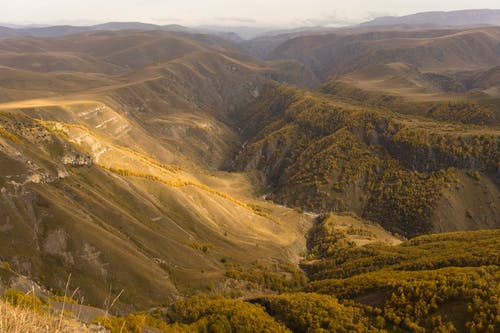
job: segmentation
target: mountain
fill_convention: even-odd
[[[22,36],[29,37],[35,37],[44,38],[59,37],[86,32],[99,31],[118,31],[127,30],[150,31],[163,31],[174,32],[197,33],[206,33],[218,36],[238,43],[241,39],[238,34],[231,31],[226,31],[214,29],[195,29],[173,24],[171,25],[159,25],[137,22],[109,22],[90,26],[73,26],[67,25],[35,27],[0,27],[0,38],[18,37]]]
[[[355,33],[342,33],[296,37],[287,41],[278,46],[270,55],[269,59],[294,59],[302,62],[310,67],[320,78],[324,79],[331,75],[340,74],[387,62],[403,62],[413,65],[428,71],[454,71],[482,66],[493,66],[498,64],[498,44],[500,33],[500,29],[495,27],[463,30],[378,31]]]
[[[11,37],[18,36],[16,29],[11,28],[2,26],[1,28],[0,26],[0,37],[4,38],[5,37]]]
[[[231,33],[235,34],[240,37],[240,41],[245,40],[251,39],[259,35],[269,32],[269,31],[273,29],[268,27],[238,26],[206,25],[202,25],[195,28],[199,30],[214,33],[220,33],[222,32],[227,33]]]
[[[314,35],[284,36],[274,39],[255,40],[254,44],[247,44],[249,52],[267,54],[266,59],[288,59],[297,61],[308,67],[321,81],[338,81],[337,88],[343,85],[343,89],[334,89],[336,95],[342,98],[366,100],[366,94],[371,95],[370,100],[373,106],[384,107],[400,113],[410,113],[433,117],[437,119],[484,124],[498,124],[500,115],[497,86],[494,75],[484,76],[478,73],[493,73],[498,64],[499,29],[495,27],[462,29],[430,29],[402,28],[392,27],[344,29]],[[345,89],[349,86],[354,89]]]
[[[445,29],[411,28],[353,28],[269,36],[266,58],[249,51],[247,42],[237,43],[221,36],[191,31],[169,31],[128,23],[113,23],[92,31],[49,37],[20,36],[0,39],[0,271],[0,304],[12,312],[32,311],[42,315],[83,313],[90,329],[97,322],[112,332],[163,331],[346,331],[465,331],[485,327],[492,332],[498,323],[495,310],[498,291],[498,236],[500,200],[500,149],[498,79],[500,31],[495,27]]]
[[[2,252],[15,269],[56,290],[62,286],[69,270],[73,271],[74,283],[84,290],[87,301],[98,305],[105,301],[107,293],[127,289],[127,295],[121,301],[122,308],[149,306],[189,290],[202,289],[221,280],[225,271],[221,259],[240,264],[249,264],[256,259],[273,258],[278,261],[296,260],[304,244],[302,228],[309,223],[309,218],[291,210],[257,200],[251,193],[250,179],[246,175],[217,172],[240,143],[236,129],[232,127],[230,115],[258,97],[263,84],[273,78],[298,79],[297,85],[314,76],[294,62],[266,63],[240,53],[219,37],[203,35],[182,35],[160,31],[138,32],[98,32],[46,39],[23,38],[0,41],[0,54],[5,65],[0,86],[3,98],[1,108],[2,209],[5,213],[2,226]]]
[[[88,332],[102,332],[104,328],[112,331],[138,332],[145,331],[178,332],[201,332],[220,327],[243,331],[303,332],[309,330],[321,330],[329,332],[344,332],[348,329],[366,332],[403,332],[437,330],[452,330],[466,332],[479,327],[493,332],[498,322],[495,317],[498,292],[498,269],[495,244],[499,241],[498,231],[441,234],[421,237],[395,245],[372,242],[360,246],[349,239],[370,239],[376,235],[365,229],[348,229],[348,235],[341,229],[349,217],[323,216],[311,236],[316,245],[311,245],[307,262],[302,266],[312,281],[295,272],[287,277],[278,275],[258,264],[250,271],[230,270],[230,274],[245,286],[265,285],[274,286],[276,292],[245,298],[224,296],[214,293],[194,296],[175,302],[169,306],[127,315],[111,317],[104,311],[79,304],[69,297],[51,297],[42,294],[38,297],[10,289],[4,293],[0,302],[5,312],[4,327],[30,329],[35,331],[41,326]],[[54,311],[65,305],[69,314],[54,315]],[[78,321],[72,313],[84,313]],[[93,316],[98,316],[89,326],[82,321],[89,322]],[[20,316],[14,321],[11,316]]]
[[[403,24],[417,26],[429,26],[456,27],[475,26],[500,25],[500,10],[496,9],[480,9],[476,10],[468,10],[432,12],[426,12],[398,17],[394,17],[390,16],[386,17],[379,17],[367,22],[361,24],[361,26],[367,26],[371,27],[380,26],[399,25]]]
[[[479,227],[478,221],[489,221],[485,228],[499,226],[498,209],[497,164],[500,141],[495,129],[466,129],[459,125],[444,125],[370,107],[367,103],[340,101],[327,95],[305,93],[290,88],[274,87],[255,108],[255,112],[244,121],[249,139],[237,163],[240,170],[258,170],[269,185],[269,199],[311,211],[350,211],[380,224],[388,230],[410,237],[427,232],[460,230]],[[478,180],[473,180],[466,170],[472,168],[479,173]],[[473,191],[475,181],[483,183],[481,193]],[[480,202],[489,202],[488,208],[473,202],[484,195]],[[326,85],[323,92],[329,93],[330,86]],[[468,151],[472,154],[462,155],[461,151]]]

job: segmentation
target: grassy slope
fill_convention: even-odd
[[[3,225],[2,237],[10,240],[1,251],[17,268],[56,289],[61,287],[60,277],[74,271],[74,283],[82,288],[89,302],[100,305],[110,293],[117,293],[121,287],[127,290],[120,301],[138,306],[158,303],[181,292],[205,288],[221,279],[225,268],[219,261],[223,257],[244,265],[258,258],[273,258],[284,261],[295,260],[304,245],[302,224],[307,225],[307,219],[295,212],[251,199],[251,193],[239,191],[237,186],[248,186],[246,177],[211,176],[195,170],[183,170],[160,163],[153,158],[111,143],[81,126],[56,125],[44,123],[47,128],[25,116],[5,114],[3,118],[4,126],[17,135],[22,135],[15,128],[25,132],[22,143],[3,138],[1,143],[11,154],[2,161],[4,166],[14,165],[12,170],[6,168],[4,177],[25,185],[4,184],[4,199],[2,206],[7,218]],[[90,156],[85,165],[60,163],[65,156]],[[21,173],[14,166],[20,160],[16,152],[31,160],[31,167]],[[99,158],[92,150],[93,145],[99,146]],[[252,251],[253,257],[248,259],[247,252]]]
[[[311,219],[302,214],[255,199],[252,187],[246,175],[215,172],[239,144],[238,132],[230,126],[230,114],[257,97],[264,82],[271,76],[284,79],[307,79],[308,71],[291,62],[269,63],[247,58],[217,38],[209,36],[130,32],[126,33],[89,33],[74,38],[1,40],[2,55],[25,54],[4,70],[20,81],[4,80],[3,86],[10,101],[2,104],[0,143],[1,159],[2,210],[6,212],[0,235],[5,240],[2,255],[12,266],[55,290],[60,290],[68,273],[74,272],[74,284],[80,286],[89,303],[100,305],[111,295],[127,289],[119,301],[124,308],[149,306],[185,293],[222,286],[225,268],[220,259],[246,266],[256,259],[280,262],[297,262],[305,247],[304,233]],[[84,75],[73,71],[81,65],[81,58],[101,66],[92,65],[97,74]],[[45,90],[33,95],[31,89],[38,89],[40,78],[50,82]],[[39,61],[40,67],[32,68],[28,59]],[[68,86],[63,87],[58,80],[63,75]],[[72,53],[71,57],[61,56],[62,51]],[[61,55],[59,66],[52,61]]]
[[[14,268],[60,292],[69,271],[89,302],[100,305],[125,287],[118,309],[150,307],[175,296],[205,289],[243,295],[257,290],[238,290],[264,283],[262,290],[294,290],[307,284],[304,275],[285,262],[297,262],[305,251],[304,234],[309,225],[309,215],[256,199],[247,175],[212,171],[223,166],[244,139],[250,139],[239,162],[241,167],[262,170],[272,185],[274,199],[313,210],[352,210],[381,223],[386,228],[411,236],[433,230],[471,229],[498,226],[498,133],[495,128],[462,126],[403,116],[354,102],[268,83],[270,78],[310,86],[318,83],[308,69],[293,62],[265,63],[250,58],[207,36],[181,36],[162,33],[109,33],[97,32],[69,38],[38,40],[28,39],[2,40],[0,47],[13,68],[2,69],[9,75],[22,78],[21,82],[4,81],[0,90],[1,104],[0,151],[0,184],[5,221],[0,224],[1,252]],[[373,310],[356,304],[339,304],[334,297],[302,294],[286,295],[259,302],[288,327],[339,329],[336,321],[323,322],[312,314],[321,310],[352,329],[375,330],[382,328],[417,329],[441,325],[425,322],[420,314],[430,310],[424,304],[440,303],[432,313],[450,314],[456,305],[460,311],[471,302],[472,315],[463,317],[483,325],[490,322],[498,268],[476,268],[498,262],[498,256],[490,244],[498,239],[469,234],[458,240],[435,240],[429,248],[409,244],[394,248],[371,243],[381,238],[397,244],[398,240],[374,225],[369,228],[345,217],[338,217],[334,237],[327,237],[326,255],[307,264],[313,282],[305,289],[355,298],[358,302],[385,307]],[[258,307],[239,301],[215,300],[216,311],[206,308],[207,301],[195,299],[178,305],[167,318],[182,324],[174,329],[220,329],[249,327],[252,316],[266,328],[285,330]],[[429,54],[440,51],[443,42],[453,46],[465,36],[438,39]],[[79,66],[95,68],[96,74],[61,73],[58,69],[73,70]],[[375,291],[355,293],[366,279],[375,283]],[[418,288],[434,289],[440,298],[433,301]],[[344,233],[348,234],[340,253],[335,243]],[[388,282],[399,288],[388,295],[383,287]],[[479,57],[479,66],[491,63],[488,54]],[[487,287],[482,293],[470,283],[471,279]],[[40,79],[50,82],[49,88],[38,90]],[[331,254],[348,259],[340,264],[331,259]],[[150,319],[130,317],[132,331],[136,322]],[[249,279],[252,284],[243,284],[230,278]],[[409,309],[403,293],[413,296]],[[369,245],[363,248],[351,248],[352,243]],[[478,31],[478,40],[491,38]],[[420,256],[430,257],[426,262],[414,259]],[[467,257],[461,250],[479,254]],[[430,280],[441,281],[435,287]],[[402,259],[403,270],[396,264]]]

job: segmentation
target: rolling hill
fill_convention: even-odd
[[[0,271],[0,291],[7,291],[0,303],[16,307],[23,296],[8,289],[19,286],[19,279],[39,284],[41,300],[62,297],[70,287],[85,304],[107,309],[118,294],[113,312],[121,316],[96,319],[111,331],[147,326],[166,331],[201,331],[272,327],[274,331],[340,330],[389,331],[422,331],[454,326],[460,330],[496,325],[493,303],[498,277],[497,229],[500,225],[500,137],[497,99],[500,31],[495,27],[440,29],[381,29],[355,28],[274,39],[268,58],[260,58],[242,44],[217,36],[186,31],[172,31],[129,23],[104,25],[95,30],[45,38],[25,36],[0,39]],[[326,313],[335,320],[316,322],[313,312]],[[436,299],[421,291],[427,287],[436,292]],[[468,314],[457,318],[452,309]],[[474,281],[486,287],[479,291]],[[49,303],[43,311],[53,311]]]
[[[95,74],[73,71],[62,63],[60,70],[45,66],[42,71],[22,69],[28,61],[23,59],[4,70],[14,79],[4,78],[2,89],[25,94],[25,101],[8,93],[2,106],[2,139],[3,236],[12,240],[2,244],[15,249],[15,253],[2,249],[3,255],[17,270],[56,290],[62,289],[68,271],[73,271],[74,283],[82,288],[89,302],[102,305],[109,293],[125,287],[128,295],[122,301],[123,307],[152,305],[190,290],[202,289],[223,279],[222,257],[246,265],[258,257],[286,262],[297,259],[305,243],[302,235],[310,219],[294,211],[256,200],[253,196],[248,176],[216,171],[239,144],[237,132],[230,125],[230,114],[258,96],[260,87],[272,76],[306,79],[308,71],[291,63],[242,62],[249,57],[231,49],[225,55],[226,43],[217,44],[210,36],[184,37],[161,32],[132,33],[123,34],[82,34],[80,43],[73,43],[71,38],[38,40],[38,53],[67,51],[79,54],[67,62],[84,71],[77,59],[86,56],[105,64],[102,70],[94,65]],[[20,51],[26,39],[4,41],[3,49]],[[144,47],[151,47],[146,54],[136,53]],[[251,259],[245,255],[249,250],[255,255]],[[118,67],[120,74],[108,74]],[[35,78],[52,83],[42,85]],[[29,89],[39,89],[34,96]],[[110,289],[90,288],[97,285]]]
[[[395,62],[404,62],[426,71],[454,71],[487,66],[493,66],[498,64],[498,53],[499,27],[462,30],[444,30],[390,31],[377,31],[354,33],[343,33],[297,37],[287,41],[278,46],[270,55],[271,59],[281,58],[299,60],[310,67],[321,79],[325,79],[332,75],[338,75],[376,65]]]

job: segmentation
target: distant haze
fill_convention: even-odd
[[[88,0],[84,1],[68,0],[22,0],[12,1],[0,0],[0,22],[15,24],[63,24],[82,25],[114,21],[139,21],[160,24],[236,26],[268,26],[272,27],[315,26],[319,25],[342,26],[357,23],[381,16],[393,15],[400,16],[423,11],[454,10],[474,8],[500,8],[499,0],[478,0],[474,1],[452,0],[422,0],[418,1],[398,0],[353,0],[349,1],[327,0],[255,0],[249,1],[221,0],[140,0]]]

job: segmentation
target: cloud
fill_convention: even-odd
[[[174,17],[152,17],[147,21],[158,24],[170,24],[175,23],[175,24],[183,22],[184,20]]]
[[[350,18],[346,16],[337,14],[338,13],[333,13],[328,15],[305,19],[298,22],[303,25],[310,26],[346,26],[356,24],[361,22],[362,20],[354,18]]]
[[[256,24],[257,22],[256,20],[251,18],[235,17],[216,17],[215,20],[227,23],[239,23],[252,24]]]
[[[388,11],[368,11],[365,20],[372,20],[379,17],[396,16],[401,16],[402,14],[395,11],[390,12]]]

